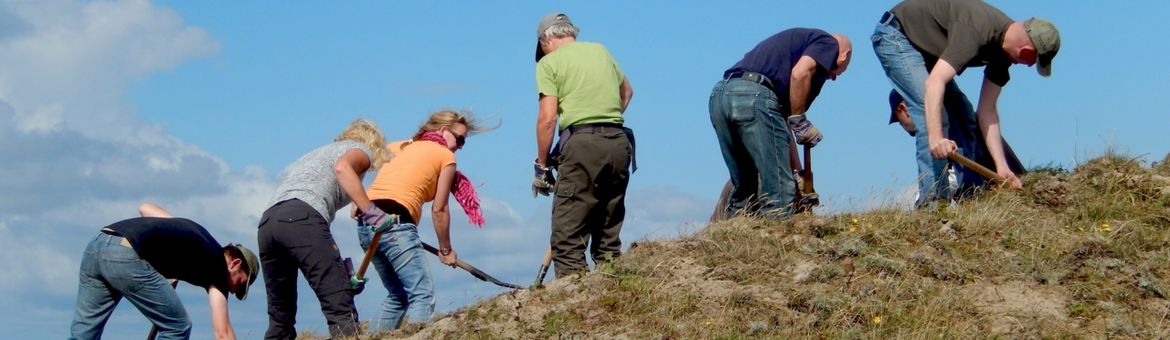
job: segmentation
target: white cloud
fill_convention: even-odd
[[[0,18],[10,19],[11,24],[0,26],[0,59],[6,66],[0,69],[0,97],[16,108],[16,120],[24,132],[67,126],[91,138],[104,139],[118,139],[128,135],[130,141],[141,142],[142,135],[133,131],[146,125],[136,119],[132,108],[123,102],[122,94],[130,82],[156,72],[170,69],[193,58],[213,54],[219,50],[219,44],[204,29],[184,25],[181,18],[173,11],[155,6],[144,0],[102,1],[81,3],[69,0],[47,0],[43,1],[6,1],[0,4]]]
[[[65,0],[40,1],[0,1],[0,89],[0,167],[0,257],[13,260],[0,265],[0,289],[21,294],[5,294],[0,304],[13,319],[10,324],[45,324],[36,315],[54,315],[53,326],[25,332],[28,338],[59,337],[69,322],[77,288],[77,274],[84,247],[102,225],[135,216],[138,202],[157,201],[177,215],[194,217],[220,239],[254,245],[255,220],[275,185],[263,169],[251,168],[233,171],[223,159],[173,137],[163,128],[139,118],[133,105],[125,100],[125,91],[132,82],[218,51],[219,45],[204,29],[188,26],[172,11],[141,0],[81,2]],[[37,310],[35,315],[13,311]]]

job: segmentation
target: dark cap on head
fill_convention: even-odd
[[[1059,34],[1057,28],[1050,22],[1042,18],[1034,17],[1024,21],[1023,25],[1032,43],[1036,50],[1037,58],[1037,72],[1042,76],[1047,77],[1051,75],[1051,64],[1053,59],[1059,51],[1061,43]]]
[[[540,45],[540,39],[544,32],[549,28],[555,25],[564,23],[572,25],[572,23],[565,13],[559,12],[553,12],[543,17],[538,24],[537,31],[537,38],[535,54],[535,58],[538,63],[545,54]]]
[[[898,120],[896,114],[897,107],[903,102],[903,97],[895,90],[891,90],[888,97],[890,109],[890,116],[889,125],[899,121]]]

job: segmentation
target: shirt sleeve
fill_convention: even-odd
[[[358,149],[362,151],[367,157],[367,161],[371,164],[373,164],[373,153],[367,146],[362,143],[355,141],[351,141],[352,143],[350,149]]]
[[[624,72],[611,53],[606,48],[606,54],[609,58],[612,64],[619,83],[625,78]]]
[[[543,59],[542,61],[537,63],[536,70],[536,80],[538,93],[548,96],[555,96],[559,97],[559,90],[555,81],[555,77],[556,75],[548,59]]]
[[[949,32],[947,46],[940,55],[939,59],[945,61],[956,70],[956,75],[961,75],[974,58],[978,56],[980,46],[984,44],[970,29],[957,29]]]
[[[991,82],[1001,87],[1005,86],[1010,79],[1010,75],[1009,70],[1010,64],[993,64],[985,67],[984,76]]]
[[[821,33],[811,41],[802,54],[804,56],[808,56],[814,60],[818,66],[827,71],[832,70],[835,66],[839,49],[837,41],[830,35],[826,33]]]

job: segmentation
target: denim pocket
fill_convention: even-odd
[[[731,121],[741,125],[753,123],[756,118],[756,103],[759,98],[759,93],[755,92],[728,92],[726,95],[730,111],[728,115]]]

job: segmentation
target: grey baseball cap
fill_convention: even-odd
[[[1023,22],[1023,25],[1037,53],[1037,72],[1042,76],[1047,77],[1051,75],[1051,64],[1053,59],[1059,51],[1061,42],[1058,30],[1050,21],[1037,17],[1033,17]]]
[[[537,38],[535,54],[535,58],[538,63],[545,54],[540,45],[540,39],[542,35],[548,28],[558,24],[566,23],[567,24],[572,25],[572,23],[567,15],[562,12],[552,12],[542,18],[538,24],[537,31]]]

